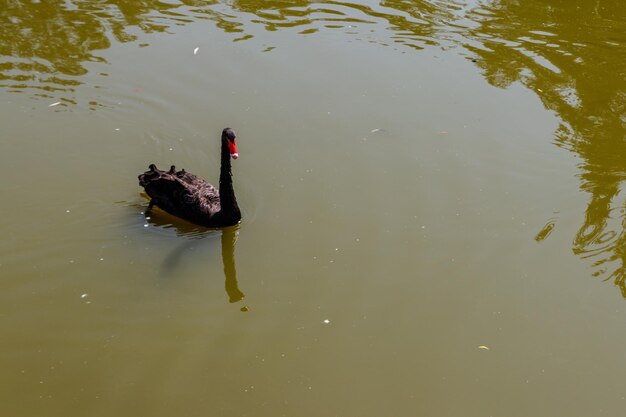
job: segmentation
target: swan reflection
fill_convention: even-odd
[[[225,279],[225,289],[229,297],[229,302],[234,303],[243,299],[245,295],[238,287],[237,277],[235,265],[234,251],[238,235],[239,225],[235,225],[222,229],[221,239],[222,257]]]
[[[221,255],[225,280],[225,289],[230,303],[235,303],[242,300],[245,296],[238,286],[234,252],[240,229],[240,224],[219,229],[209,229],[180,220],[157,210],[153,210],[148,214],[144,214],[147,224],[163,231],[173,230],[178,236],[186,239],[178,245],[167,255],[162,264],[162,269],[171,274],[179,269],[186,254],[194,250],[199,246],[209,246],[219,234],[221,245]],[[247,307],[243,307],[241,311],[247,311]]]

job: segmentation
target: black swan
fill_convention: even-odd
[[[236,135],[233,129],[226,128],[222,131],[221,144],[221,166],[219,182],[219,190],[204,180],[184,170],[176,171],[173,165],[168,172],[160,170],[153,164],[149,165],[149,170],[138,176],[139,183],[151,198],[148,208],[149,211],[155,205],[168,213],[202,226],[211,227],[224,227],[236,224],[241,220],[241,213],[235,197],[232,180],[231,163],[230,158],[237,159],[238,155],[236,148]]]

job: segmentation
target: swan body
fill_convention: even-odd
[[[168,213],[196,224],[208,227],[224,227],[236,224],[241,220],[241,213],[236,200],[232,182],[231,159],[238,159],[238,154],[236,148],[236,136],[233,129],[227,128],[222,131],[221,163],[219,189],[199,177],[184,170],[176,171],[175,166],[171,166],[169,171],[160,170],[153,164],[149,165],[149,170],[138,176],[139,183],[151,198],[148,211],[155,205]]]

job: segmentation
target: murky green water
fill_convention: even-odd
[[[0,1],[0,193],[2,204],[0,252],[0,403],[3,416],[521,416],[618,416],[625,408],[623,348],[626,344],[626,193],[626,5],[618,0],[440,1],[169,1]],[[135,179],[151,163],[182,167],[217,183],[219,134],[226,125],[238,130],[240,158],[234,162],[234,183],[245,218],[239,227],[209,232],[157,212],[145,218],[146,201]]]

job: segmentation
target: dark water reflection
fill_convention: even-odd
[[[181,242],[177,243],[163,260],[161,270],[166,276],[175,275],[179,272],[190,253],[195,253],[201,260],[204,256],[202,252],[213,242],[216,236],[220,234],[221,255],[225,280],[225,290],[230,303],[235,303],[242,300],[246,295],[239,289],[235,260],[235,249],[241,225],[235,225],[217,230],[201,227],[176,218],[158,210],[153,210],[145,217],[146,225],[152,226],[158,230],[166,232],[173,230],[176,235],[183,238]],[[247,307],[242,307],[242,311],[247,311]]]
[[[154,1],[97,1],[63,0],[39,2],[26,2],[10,0],[1,0],[0,5],[0,86],[16,92],[31,89],[37,91],[36,96],[53,97],[49,93],[61,91],[71,92],[82,83],[80,77],[88,72],[84,64],[88,62],[105,62],[104,58],[98,55],[97,51],[109,48],[112,41],[123,42],[135,41],[139,38],[130,32],[137,29],[145,33],[166,31],[168,27],[179,22],[191,22],[173,11],[181,6]],[[74,103],[71,94],[64,94],[63,98],[66,103]],[[166,15],[167,21],[161,22]]]
[[[75,103],[73,92],[82,82],[90,62],[106,62],[97,52],[109,48],[112,42],[134,42],[139,40],[137,33],[167,32],[170,28],[201,19],[209,21],[226,32],[233,34],[233,42],[254,38],[259,28],[266,31],[293,30],[294,34],[309,35],[326,30],[341,31],[354,40],[396,47],[403,52],[433,47],[444,49],[454,48],[473,59],[486,80],[493,86],[505,88],[519,82],[536,94],[546,108],[558,115],[561,124],[555,133],[555,144],[580,156],[580,188],[590,196],[578,233],[573,238],[572,249],[578,256],[593,259],[595,275],[614,282],[626,298],[626,242],[623,182],[626,177],[626,91],[626,4],[618,0],[551,0],[470,2],[466,1],[416,1],[392,0],[362,4],[338,1],[233,1],[225,4],[215,1],[187,0],[173,4],[157,1],[100,1],[78,0],[35,2],[0,0],[0,87],[16,92],[34,91],[35,96],[60,97],[64,104]],[[224,256],[227,287],[236,288],[233,258]],[[547,239],[555,225],[552,221],[538,233],[538,243]],[[222,246],[234,247],[233,237],[226,232],[222,236]]]
[[[143,33],[166,32],[172,26],[185,24],[202,19],[213,21],[216,26],[229,33],[237,34],[233,41],[249,39],[255,37],[243,28],[245,24],[262,27],[269,32],[293,27],[302,35],[315,33],[322,29],[346,29],[353,34],[358,34],[357,25],[367,26],[367,33],[380,30],[379,24],[384,23],[383,31],[392,31],[388,41],[420,49],[427,45],[436,45],[438,36],[445,36],[454,11],[461,7],[452,2],[433,2],[385,1],[376,7],[337,1],[310,2],[306,1],[235,1],[226,5],[216,1],[186,0],[176,4],[148,0],[128,2],[121,1],[63,0],[40,2],[28,2],[1,0],[0,5],[0,86],[15,92],[34,90],[36,96],[50,98],[54,92],[67,92],[61,96],[65,104],[75,104],[71,92],[83,82],[80,77],[87,73],[86,62],[107,62],[97,51],[109,48],[112,42],[131,42],[140,39],[133,32],[139,31]],[[367,40],[387,44],[380,36],[367,35]]]
[[[626,241],[624,208],[626,201],[622,192],[626,171],[626,49],[626,3],[611,0],[579,1],[544,0],[520,3],[512,1],[495,2],[472,11],[470,15],[479,25],[468,32],[469,42],[463,45],[474,54],[485,78],[494,86],[505,88],[518,81],[537,94],[546,108],[556,113],[562,123],[555,134],[556,145],[573,152],[581,158],[580,188],[589,195],[589,203],[581,226],[573,241],[573,252],[582,257],[593,259],[594,275],[613,281],[626,298]]]

